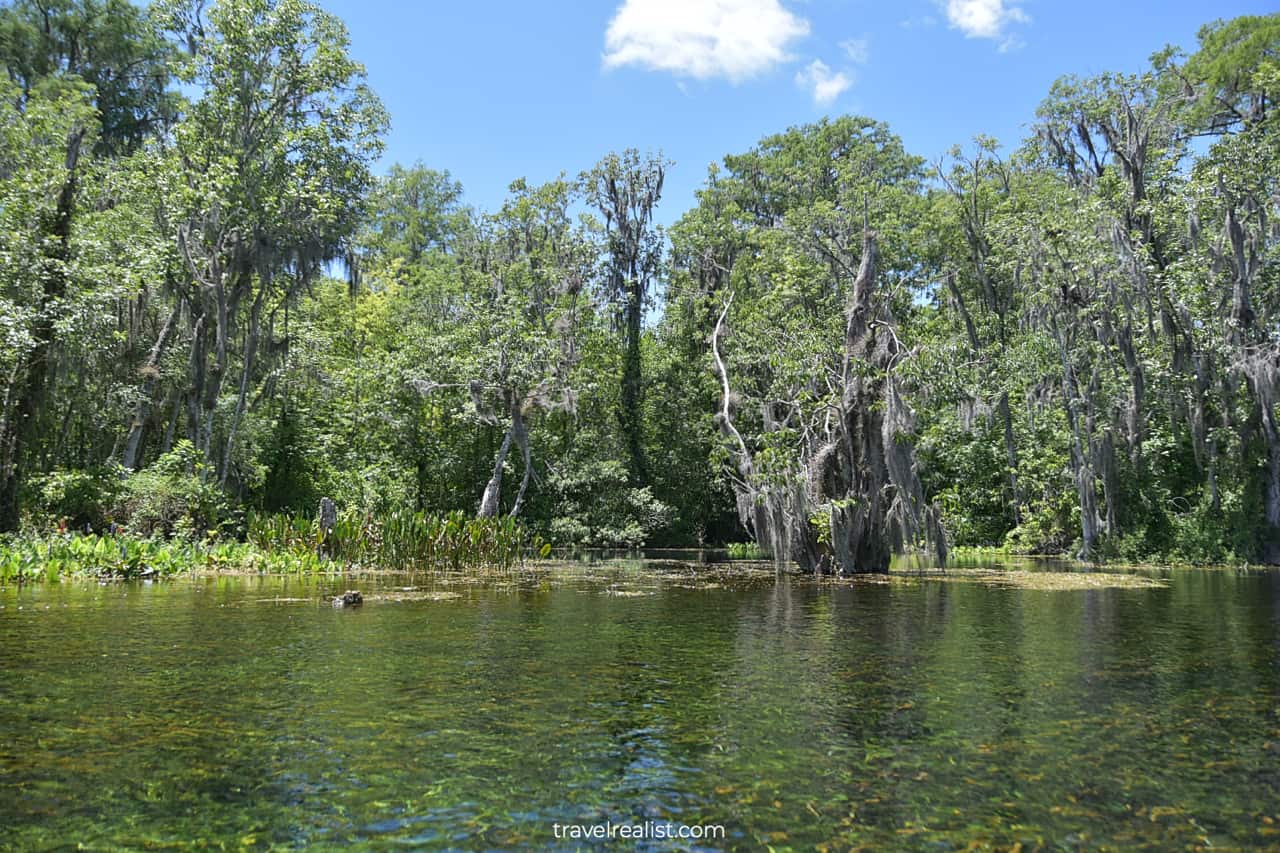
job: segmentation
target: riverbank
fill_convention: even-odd
[[[204,539],[143,537],[127,533],[85,534],[72,532],[0,537],[0,583],[57,580],[66,576],[106,579],[160,578],[184,574],[312,574],[359,569],[405,569],[425,565],[477,571],[510,568],[528,555],[546,555],[550,548],[511,518],[472,519],[459,512],[437,517],[421,513],[393,513],[385,517],[341,515],[327,528],[302,516],[250,516],[244,541],[210,532]]]
[[[462,544],[437,536],[429,556],[397,558],[405,549],[388,548],[383,537],[366,534],[371,543],[357,549],[350,530],[344,540],[332,537],[329,546],[345,556],[325,552],[318,538],[280,535],[243,542],[211,539],[204,541],[146,539],[127,535],[59,534],[50,536],[0,539],[0,584],[54,583],[74,579],[101,581],[155,580],[180,577],[263,576],[351,577],[412,574],[473,577],[482,581],[518,571],[538,576],[544,584],[592,576],[593,566],[631,566],[649,576],[662,575],[666,566],[672,575],[686,579],[690,588],[716,588],[721,582],[752,577],[776,577],[780,572],[772,561],[733,558],[718,551],[698,551],[699,559],[634,556],[621,558],[613,552],[580,552],[574,557],[552,556],[548,545],[538,542],[522,546],[519,539],[484,546],[485,521],[468,528]],[[811,579],[818,584],[947,582],[1050,591],[1114,588],[1150,588],[1166,585],[1169,571],[1189,568],[1238,570],[1242,567],[1205,567],[1138,565],[1089,565],[1061,559],[978,551],[969,548],[943,568],[911,557],[898,558],[889,573]],[[618,588],[618,595],[643,594],[641,589]],[[791,569],[782,573],[803,577]]]

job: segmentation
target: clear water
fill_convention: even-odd
[[[0,846],[21,850],[71,846],[112,849],[182,845],[399,849],[554,848],[553,823],[653,822],[724,825],[720,849],[1045,847],[1056,849],[1280,846],[1280,574],[1177,570],[1165,588],[1049,592],[931,581],[820,583],[759,572],[734,581],[724,569],[632,561],[479,584],[402,575],[343,579],[220,578],[102,586],[77,582],[0,591]],[[357,610],[334,610],[324,597],[354,585],[370,599]]]

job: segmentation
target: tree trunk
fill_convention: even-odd
[[[634,280],[628,283],[628,294],[625,314],[626,330],[626,348],[621,386],[619,421],[626,440],[634,480],[640,484],[648,483],[648,472],[643,443],[643,378],[641,349],[643,298],[640,281]]]
[[[891,372],[901,351],[889,317],[877,305],[875,291],[878,268],[878,245],[875,233],[866,229],[847,315],[839,439],[810,466],[816,482],[825,485],[818,495],[831,500],[831,539],[837,562],[842,573],[887,573],[894,550],[903,550],[922,539],[934,547],[940,563],[946,560],[946,540],[933,508],[926,505],[909,436],[914,418],[898,391]]]
[[[481,518],[489,518],[496,517],[499,512],[502,480],[504,465],[517,429],[518,418],[513,416],[511,424],[508,428],[496,456],[492,474],[483,493],[477,514]]]
[[[204,422],[200,429],[200,440],[196,446],[211,460],[214,425],[218,399],[227,367],[230,314],[224,277],[220,269],[215,275],[214,298],[214,361],[208,371],[203,402]]]
[[[1082,434],[1081,416],[1078,410],[1079,390],[1074,371],[1070,363],[1065,342],[1056,320],[1052,320],[1052,329],[1058,346],[1063,372],[1061,387],[1064,407],[1071,435],[1070,458],[1074,483],[1076,487],[1081,519],[1082,544],[1077,556],[1081,560],[1092,559],[1099,537],[1100,520],[1098,512],[1094,472],[1092,465],[1092,454],[1088,452],[1089,442]]]
[[[251,307],[249,326],[246,337],[241,379],[239,385],[236,405],[228,430],[225,448],[219,474],[219,486],[225,489],[230,468],[236,433],[245,412],[248,388],[255,363],[258,343],[262,306],[267,289],[265,281]]]
[[[1280,565],[1280,439],[1274,417],[1274,411],[1268,407],[1264,414],[1263,420],[1267,449],[1267,464],[1265,484],[1265,498],[1264,502],[1266,525],[1261,551],[1262,562],[1272,565]]]
[[[532,477],[531,451],[528,436],[528,432],[518,405],[512,411],[514,434],[514,439],[521,451],[524,469],[519,489],[515,501],[509,514],[513,518],[518,517],[519,513],[522,508],[527,489]]]
[[[940,561],[946,562],[946,542],[934,508],[926,506],[911,444],[907,439],[913,417],[898,392],[891,371],[900,351],[888,314],[876,304],[877,244],[870,229],[863,234],[862,255],[849,300],[842,372],[842,391],[839,405],[824,427],[819,449],[804,458],[804,482],[759,482],[750,450],[733,424],[730,388],[719,342],[729,307],[727,303],[718,320],[711,341],[716,373],[720,380],[722,405],[716,421],[730,443],[739,478],[734,484],[740,517],[751,529],[758,543],[780,562],[793,558],[804,571],[823,573],[830,568],[833,555],[842,573],[888,572],[892,552],[924,539],[935,546]],[[830,509],[831,548],[820,544],[810,521],[810,507],[817,503]]]
[[[1249,386],[1257,401],[1261,433],[1266,447],[1266,465],[1263,474],[1264,518],[1265,522],[1258,550],[1260,561],[1273,565],[1280,565],[1280,429],[1277,425],[1275,414],[1275,376],[1268,357],[1256,355],[1246,365],[1246,374]]]
[[[1011,493],[1014,523],[1021,524],[1022,518],[1022,496],[1020,490],[1018,475],[1019,462],[1010,405],[1007,391],[1002,391],[998,407],[1003,424],[1003,434]]]
[[[190,305],[192,316],[191,348],[188,367],[188,375],[190,382],[186,392],[187,424],[187,436],[194,447],[199,447],[199,426],[202,421],[202,404],[206,379],[206,359],[207,343],[205,329],[205,316],[202,309],[196,307],[197,303],[193,300]]]
[[[122,465],[127,470],[133,470],[136,466],[145,426],[150,413],[151,399],[159,372],[159,365],[169,344],[180,311],[181,301],[175,300],[174,308],[162,327],[156,340],[141,371],[143,378],[141,397],[134,409],[123,452]]]

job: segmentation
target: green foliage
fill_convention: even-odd
[[[210,535],[199,538],[160,538],[139,536],[131,532],[109,535],[80,535],[73,533],[44,536],[0,537],[0,583],[58,579],[67,575],[121,578],[167,577],[183,573],[250,572],[276,574],[316,573],[351,568],[452,570],[456,571],[507,570],[521,562],[526,553],[546,558],[551,545],[528,533],[515,519],[476,519],[457,512],[442,517],[402,511],[381,519],[345,512],[329,535],[322,535],[315,520],[302,515],[249,514],[246,543]],[[181,519],[172,526],[182,529]]]
[[[231,523],[230,509],[225,495],[211,480],[213,471],[205,456],[186,439],[176,443],[173,449],[160,457],[150,466],[128,477],[123,484],[116,509],[116,520],[132,534],[144,537],[180,538],[194,540],[225,531]]]
[[[325,473],[314,453],[309,452],[313,437],[299,413],[287,410],[280,413],[266,446],[261,450],[261,458],[266,471],[258,498],[263,509],[271,513],[297,511],[316,506],[321,496],[326,493]]]
[[[0,527],[102,529],[114,521],[146,541],[146,557],[57,540],[10,548],[18,566],[90,565],[123,574],[173,555],[288,572],[339,563],[509,565],[535,530],[575,547],[716,544],[749,538],[734,492],[745,477],[764,490],[812,489],[816,455],[837,450],[830,420],[850,377],[873,384],[893,375],[911,428],[925,500],[940,506],[952,545],[1125,560],[1280,561],[1280,370],[1280,245],[1274,226],[1280,182],[1280,70],[1276,14],[1209,23],[1191,55],[1164,49],[1146,69],[1059,79],[1036,114],[1032,136],[1011,155],[985,136],[929,169],[881,121],[848,115],[788,129],[724,159],[667,236],[653,222],[668,162],[632,150],[604,156],[591,172],[538,185],[518,179],[497,211],[472,210],[450,174],[417,164],[373,176],[388,121],[339,20],[307,0],[157,0],[144,8],[119,0],[13,0],[0,13],[0,447]],[[881,333],[902,345],[887,368],[841,357],[865,226],[879,235]],[[756,463],[747,475],[732,460],[709,339],[723,310],[730,413]],[[323,495],[348,508],[330,542],[318,542],[309,515]],[[812,525],[800,526],[820,545],[830,534],[830,503],[817,503]],[[254,507],[248,550],[232,542],[246,507]]]
[[[530,538],[519,521],[511,518],[475,518],[458,511],[443,516],[400,510],[381,517],[349,511],[340,514],[332,531],[322,531],[317,520],[304,514],[287,515],[250,514],[247,520],[247,541],[263,552],[307,553],[348,565],[399,570],[448,567],[454,570],[488,568],[507,569],[519,561],[526,549],[541,555],[545,543],[538,537]]]
[[[370,200],[371,212],[361,236],[361,243],[374,261],[399,262],[398,271],[413,276],[432,253],[445,253],[457,249],[459,242],[468,236],[471,226],[470,213],[462,204],[462,186],[447,173],[431,170],[419,163],[409,168],[395,164],[373,190]]]
[[[16,582],[34,580],[55,581],[64,576],[84,576],[120,578],[165,577],[192,572],[241,571],[263,562],[246,545],[232,542],[206,542],[148,539],[127,535],[85,535],[67,534],[42,538],[36,537],[0,539],[0,582]],[[277,561],[273,564],[276,571],[284,571],[284,566]]]
[[[90,529],[103,530],[107,525],[121,490],[121,471],[108,469],[100,471],[72,470],[57,470],[33,479],[30,486],[34,496],[31,508],[36,518],[33,525],[39,528],[58,526],[78,530]]]
[[[654,498],[649,487],[631,487],[625,466],[616,459],[602,462],[584,461],[580,466],[565,464],[550,476],[550,486],[557,496],[555,514],[550,523],[551,535],[554,541],[567,545],[599,547],[637,547],[643,544],[652,532],[668,522],[669,508]]]
[[[723,542],[741,534],[731,486],[720,474],[720,453],[714,416],[717,388],[710,364],[697,340],[688,340],[692,329],[688,316],[666,324],[648,341],[644,354],[649,376],[645,397],[645,419],[648,426],[645,453],[650,469],[650,487],[654,497],[669,508],[666,523],[652,532],[646,544],[678,547],[698,544]]]
[[[731,560],[761,560],[768,559],[768,555],[755,542],[730,542],[725,545],[727,554]]]
[[[1268,111],[1274,112],[1280,80],[1275,76],[1279,61],[1274,48],[1280,40],[1280,15],[1244,16],[1230,20],[1218,20],[1203,27],[1199,33],[1200,49],[1185,63],[1185,76],[1201,84],[1188,116],[1189,120],[1209,130],[1220,131],[1254,124],[1266,120]]]
[[[91,87],[103,130],[97,142],[100,153],[118,154],[136,150],[159,129],[164,121],[172,119],[177,100],[169,90],[167,67],[171,52],[144,8],[124,0],[67,0],[51,3],[32,0],[17,0],[0,8],[0,62],[26,95],[53,76],[75,75]]]

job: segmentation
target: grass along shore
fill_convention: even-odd
[[[258,515],[247,518],[244,540],[212,533],[203,539],[144,537],[129,533],[91,533],[61,532],[0,537],[0,583],[58,580],[63,577],[133,578],[164,577],[187,573],[245,572],[271,574],[325,573],[349,569],[393,569],[439,567],[454,570],[506,570],[518,564],[527,553],[545,555],[551,548],[511,518],[472,518],[459,511],[442,516],[397,511],[384,517],[342,515],[331,529],[322,530],[318,522],[300,515]]]

